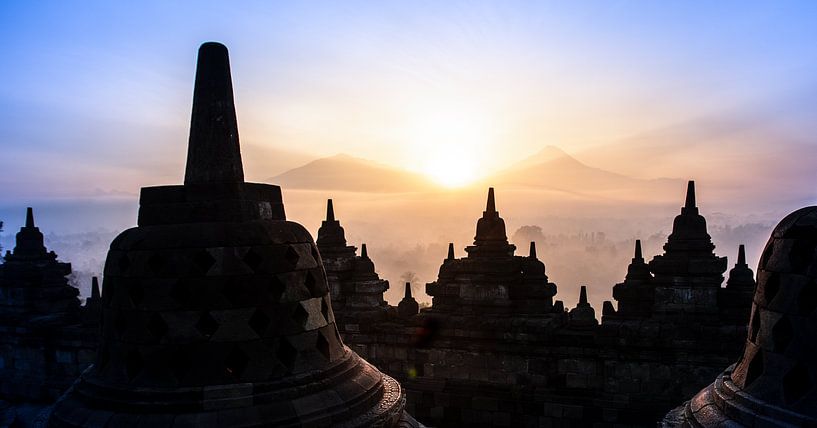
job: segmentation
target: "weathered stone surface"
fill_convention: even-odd
[[[286,221],[278,187],[244,182],[226,48],[218,43],[206,43],[200,48],[185,185],[144,190],[138,227],[123,232],[112,244],[105,266],[102,306],[101,340],[95,361],[56,405],[49,421],[52,427],[96,426],[132,419],[156,427],[177,426],[179,421],[214,426],[302,426],[387,427],[417,423],[404,415],[405,396],[399,384],[373,367],[344,345],[335,324],[324,267],[313,239],[299,224]]]
[[[775,229],[764,251],[758,269],[758,278],[743,356],[682,407],[670,412],[663,421],[663,426],[817,426],[817,350],[814,345],[817,341],[817,262],[817,223],[813,220],[817,214],[817,206],[799,210],[785,218]],[[751,284],[745,280],[726,286],[750,288]],[[745,268],[741,250],[736,270]]]

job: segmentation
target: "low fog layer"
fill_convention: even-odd
[[[497,189],[497,207],[506,222],[508,238],[517,246],[517,254],[528,254],[529,242],[536,241],[538,257],[546,264],[548,277],[559,286],[556,299],[564,301],[567,308],[575,306],[580,285],[588,285],[590,301],[599,313],[602,301],[611,299],[612,285],[622,281],[632,254],[635,239],[642,239],[646,258],[659,254],[682,203],[684,189],[682,185],[666,203],[628,202],[567,197],[557,191]],[[477,221],[485,207],[486,189],[474,187],[466,190],[419,193],[363,193],[315,190],[283,190],[288,219],[301,223],[315,235],[325,214],[326,198],[333,197],[336,215],[344,227],[350,246],[365,243],[381,277],[390,281],[391,288],[385,295],[389,303],[396,304],[402,296],[402,283],[409,280],[419,301],[430,302],[424,284],[435,280],[440,264],[446,255],[448,242],[454,242],[457,257],[465,256],[464,247],[472,243]],[[84,297],[88,295],[91,275],[101,275],[108,246],[117,233],[134,223],[138,204],[135,198],[103,199],[34,204],[37,224],[45,234],[48,248],[57,252],[63,261],[71,262],[75,271],[71,279]],[[794,206],[758,213],[729,213],[715,201],[709,199],[706,184],[698,184],[698,204],[707,220],[718,254],[729,258],[731,268],[740,243],[746,244],[748,261],[754,267],[772,228]],[[22,205],[0,207],[0,219],[7,223],[0,242],[5,249],[12,248],[14,236],[25,216]]]

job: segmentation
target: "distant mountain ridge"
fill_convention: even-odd
[[[652,180],[638,179],[585,165],[556,146],[546,146],[540,152],[488,177],[479,180],[471,186],[498,186],[508,189],[514,188],[551,190],[594,198],[600,195],[629,198],[653,194],[676,194],[682,189],[684,181],[680,179],[656,179]],[[294,189],[327,190],[338,190],[358,192],[391,193],[437,191],[443,189],[423,175],[344,154],[318,159],[270,178],[270,182]]]
[[[339,154],[334,156],[318,159],[296,168],[287,171],[269,179],[270,183],[282,185],[287,188],[302,189],[339,190],[359,192],[394,193],[427,191],[440,188],[425,177],[419,174],[380,164],[372,161],[343,154]]]
[[[620,191],[635,192],[674,192],[683,185],[684,180],[663,178],[655,179],[639,179],[597,168],[586,165],[555,146],[546,146],[543,150],[482,181],[489,182],[508,187],[518,186],[543,188],[567,191],[573,193],[592,194],[600,192]]]

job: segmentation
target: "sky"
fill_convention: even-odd
[[[297,159],[345,153],[440,178],[468,180],[505,167],[552,144],[574,152],[685,123],[752,112],[781,116],[811,105],[801,94],[817,94],[816,2],[674,1],[499,2],[457,1],[153,2],[3,2],[0,6],[0,35],[6,43],[0,61],[0,188],[0,204],[35,198],[111,197],[137,193],[140,186],[181,182],[186,145],[196,50],[204,40],[222,41],[230,49],[241,139],[250,179],[261,181],[280,172],[257,159],[302,155]],[[813,129],[798,123],[788,126],[807,136]],[[750,144],[774,144],[764,139]],[[443,170],[456,176],[439,177]]]

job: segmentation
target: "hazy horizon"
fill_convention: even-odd
[[[106,3],[6,2],[0,7],[0,32],[9,43],[0,63],[5,83],[0,88],[0,171],[0,219],[6,226],[0,241],[7,249],[23,219],[24,206],[34,206],[38,224],[47,234],[47,245],[76,267],[80,287],[87,287],[87,275],[100,273],[110,238],[135,224],[140,187],[180,183],[183,177],[196,51],[201,42],[217,39],[229,47],[246,180],[282,185],[288,217],[316,234],[327,198],[333,198],[351,245],[367,244],[380,274],[393,285],[387,296],[394,304],[407,271],[415,274],[418,284],[433,281],[448,242],[454,242],[458,255],[471,242],[487,186],[494,186],[509,237],[524,255],[533,239],[567,307],[574,306],[579,285],[590,285],[590,298],[598,312],[614,284],[622,280],[636,237],[645,241],[645,256],[657,255],[682,201],[686,180],[697,180],[701,212],[707,217],[718,254],[733,259],[739,243],[744,243],[753,267],[771,228],[788,212],[817,200],[817,111],[812,106],[817,93],[816,2],[581,2],[342,2],[208,4],[148,1],[136,6]]]

